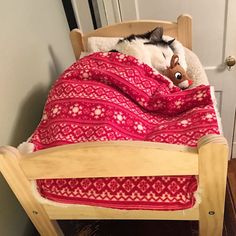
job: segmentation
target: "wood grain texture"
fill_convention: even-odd
[[[223,222],[224,204],[227,163],[227,143],[223,136],[216,135],[208,135],[199,140],[198,146],[198,150],[184,146],[136,141],[129,142],[125,141],[115,142],[103,142],[85,143],[62,146],[32,153],[23,158],[21,158],[17,149],[10,147],[4,147],[0,149],[0,169],[8,183],[36,227],[42,235],[62,235],[61,230],[53,219],[149,219],[182,220],[200,220],[200,234],[203,236],[221,235]],[[105,177],[109,172],[108,167],[112,169],[112,176],[117,168],[119,174],[125,166],[127,176],[133,175],[132,169],[139,169],[137,173],[143,173],[141,169],[148,170],[156,170],[153,166],[156,160],[161,161],[161,169],[167,174],[172,173],[179,173],[177,169],[174,171],[174,165],[176,169],[181,159],[192,164],[192,171],[199,173],[199,186],[202,191],[202,201],[198,208],[194,208],[182,211],[162,211],[128,210],[120,210],[100,207],[72,205],[67,207],[61,207],[38,203],[32,194],[30,185],[25,173],[29,169],[47,169],[42,172],[48,176],[50,171],[55,171],[57,175],[64,175],[63,172],[70,176],[69,172],[79,176],[75,173],[74,164],[86,165],[81,170],[82,174],[87,176],[86,169],[93,176],[96,172],[97,165],[100,169],[100,174]],[[138,166],[126,162],[125,154],[137,159]],[[61,168],[54,163],[59,160]],[[63,166],[67,157],[68,166]],[[124,166],[117,164],[122,159]],[[91,162],[95,162],[94,166],[90,169]],[[117,159],[117,162],[111,162],[112,159]],[[102,158],[103,165],[99,166]],[[54,164],[56,169],[51,169]],[[150,161],[149,165],[144,163]],[[75,163],[72,159],[78,160]],[[90,158],[90,163],[86,160]],[[169,166],[172,166],[170,171]]]
[[[49,219],[48,215],[42,206],[33,196],[31,187],[30,183],[26,178],[24,174],[20,168],[18,162],[20,158],[20,154],[19,154],[18,150],[12,147],[0,147],[0,170],[6,180],[19,201],[29,217],[37,229],[40,234],[46,236],[58,236],[63,235],[61,230],[56,221],[53,221]]]
[[[125,37],[131,34],[138,34],[146,32],[152,30],[156,27],[163,27],[165,35],[168,35],[177,39],[187,48],[192,49],[192,18],[188,15],[182,15],[178,17],[177,22],[164,21],[152,20],[145,20],[129,21],[107,26],[93,31],[88,33],[82,34],[81,30],[75,29],[71,32],[71,40],[76,59],[78,60],[81,52],[87,50],[87,41],[89,37]]]
[[[201,191],[201,202],[199,208],[199,230],[201,236],[218,236],[222,235],[223,224],[226,183],[227,168],[228,158],[228,148],[227,143],[224,137],[220,136],[213,135],[209,135],[202,138],[199,142],[199,188]]]
[[[169,211],[142,210],[123,210],[108,208],[92,206],[78,205],[72,205],[65,207],[61,207],[50,205],[45,204],[44,207],[49,215],[50,219],[105,219],[113,219],[132,220],[136,219],[143,220],[157,220],[155,219],[164,220],[199,220],[199,211],[198,207],[185,210]]]
[[[186,47],[191,50],[192,48],[192,17],[189,15],[182,15],[177,18],[178,29],[178,34],[177,39]]]
[[[62,146],[39,151],[25,156],[20,162],[21,167],[28,179],[51,178],[68,178],[107,177],[130,176],[153,176],[176,175],[198,175],[198,156],[196,149],[186,148],[188,147],[167,144],[165,145],[151,142],[139,141],[109,141],[107,142],[81,143]]]
[[[83,35],[82,31],[81,31],[78,29],[73,29],[70,33],[70,38],[73,50],[76,60],[78,60],[80,57],[81,52],[84,51]]]

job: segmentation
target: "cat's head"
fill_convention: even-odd
[[[156,28],[143,34],[133,34],[118,41],[117,45],[114,49],[119,52],[136,57],[136,58],[161,72],[167,68],[170,64],[171,56],[172,58],[173,52],[171,45],[175,39],[170,39],[166,40],[163,36],[163,27],[156,27]]]
[[[143,39],[144,40],[144,44],[147,45],[165,46],[171,46],[175,39],[167,40],[163,39],[163,28],[161,27],[157,27],[151,31],[149,31],[143,34],[133,34],[118,41],[118,44],[124,42],[124,41],[128,41],[130,42],[133,40]]]

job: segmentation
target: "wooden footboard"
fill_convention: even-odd
[[[227,159],[227,144],[224,137],[217,135],[208,135],[199,140],[198,148],[189,148],[185,146],[145,142],[125,141],[84,143],[67,145],[40,151],[23,156],[14,147],[4,147],[0,148],[0,170],[8,183],[41,235],[63,235],[55,220],[58,219],[152,219],[195,220],[199,219],[200,223],[200,234],[203,236],[221,235],[223,223],[225,189],[226,185]],[[166,175],[199,175],[199,187],[201,190],[201,203],[199,207],[194,208],[182,211],[178,211],[118,210],[99,207],[83,206],[71,206],[67,208],[63,208],[40,203],[35,199],[31,189],[30,180],[36,179],[57,178],[103,177],[128,176],[163,176]]]
[[[222,235],[223,224],[224,210],[225,197],[227,176],[228,154],[228,150],[227,143],[226,139],[219,136],[213,135],[209,135],[199,140],[198,144],[199,162],[198,160],[199,176],[199,189],[202,191],[201,196],[201,203],[199,207],[199,230],[201,236],[209,235],[213,235],[218,236]]]

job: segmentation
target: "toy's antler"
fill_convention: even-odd
[[[178,55],[174,54],[171,59],[170,66],[172,68],[177,67],[175,66],[179,63],[179,59]]]

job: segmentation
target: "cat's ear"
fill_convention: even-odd
[[[128,37],[124,37],[124,38],[119,40],[118,43],[118,44],[124,42],[125,41],[129,41],[130,43],[133,39],[134,41],[136,36],[133,34],[129,35]]]
[[[154,29],[151,33],[150,37],[150,41],[158,42],[162,41],[163,32],[163,28],[162,27],[158,27]]]
[[[168,41],[167,42],[168,45],[170,45],[176,40],[174,39],[176,38],[172,39]]]

